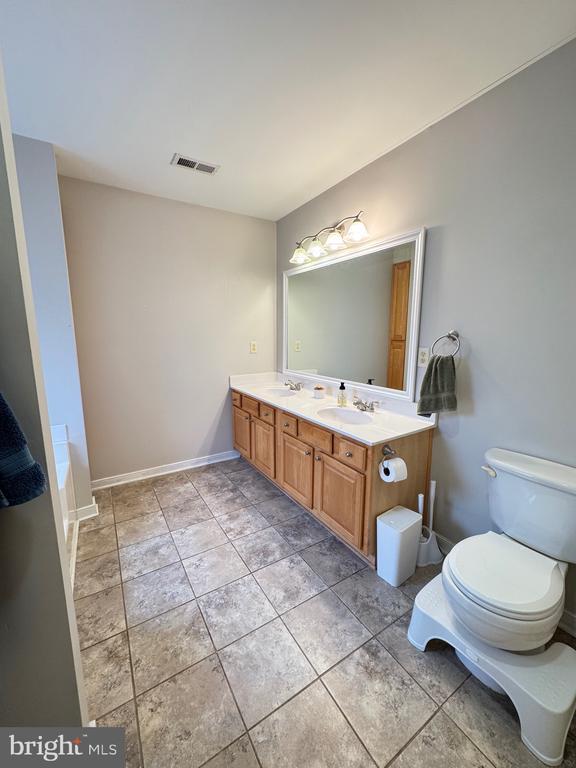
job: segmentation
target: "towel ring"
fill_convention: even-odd
[[[451,330],[447,333],[442,335],[435,340],[432,345],[431,349],[431,353],[434,354],[435,346],[439,342],[444,339],[447,339],[451,341],[456,344],[456,348],[451,354],[452,358],[459,352],[461,343],[460,338],[459,332],[456,330]]]

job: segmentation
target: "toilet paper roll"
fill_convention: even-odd
[[[382,460],[379,465],[379,473],[382,480],[387,483],[393,483],[405,480],[408,476],[406,462],[401,458],[397,457],[395,458]]]

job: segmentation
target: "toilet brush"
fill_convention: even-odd
[[[443,556],[438,546],[436,535],[433,530],[433,521],[436,481],[431,481],[429,489],[429,526],[422,526],[422,533],[418,550],[417,565],[421,567],[433,564],[438,564],[443,560]],[[422,516],[424,509],[424,494],[418,494],[418,511]]]

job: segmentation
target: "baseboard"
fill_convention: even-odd
[[[560,627],[570,634],[576,637],[576,613],[572,611],[565,610],[559,625]]]
[[[221,462],[238,458],[240,454],[236,451],[232,450],[216,454],[159,466],[123,474],[95,480],[91,483],[92,490],[98,490],[113,486],[132,482],[175,472]]]
[[[76,509],[76,520],[79,521],[94,517],[98,514],[98,506],[93,496],[92,500],[92,504]]]
[[[79,522],[75,520],[72,524],[71,543],[69,554],[69,560],[70,576],[72,587],[74,587],[75,577],[75,573],[77,558],[77,551],[79,528]]]

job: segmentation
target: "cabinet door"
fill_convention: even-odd
[[[393,268],[391,302],[389,328],[388,366],[386,387],[398,389],[404,389],[404,373],[406,349],[408,315],[410,291],[410,279],[411,265],[410,261],[394,263]]]
[[[281,468],[282,474],[280,481],[283,488],[298,502],[311,509],[313,500],[313,451],[307,444],[283,432],[279,445],[282,451]]]
[[[259,419],[252,418],[251,425],[251,441],[252,461],[257,468],[271,478],[275,478],[275,431],[273,426]]]
[[[250,414],[236,407],[233,407],[233,440],[234,448],[240,452],[245,457],[251,459],[250,419]]]
[[[314,510],[321,520],[333,529],[336,533],[359,549],[362,543],[365,480],[364,475],[339,461],[318,451],[315,456],[314,481]]]

